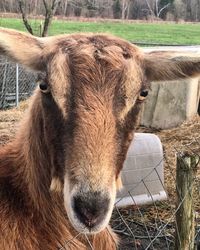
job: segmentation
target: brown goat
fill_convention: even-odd
[[[34,95],[28,112],[14,141],[3,147],[0,151],[0,249],[15,250],[74,249],[86,249],[90,246],[97,250],[111,250],[116,248],[117,238],[108,226],[114,204],[122,167],[135,128],[142,103],[148,93],[149,82],[155,80],[170,80],[200,74],[200,59],[176,58],[169,59],[153,55],[145,55],[140,49],[125,41],[112,36],[96,34],[83,34],[67,35],[45,38],[37,38],[24,33],[6,29],[0,29],[0,53],[34,70],[39,71],[39,86]]]

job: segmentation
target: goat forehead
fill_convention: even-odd
[[[60,108],[64,111],[66,104],[66,100],[72,95],[71,90],[75,91],[84,96],[89,96],[90,91],[96,91],[96,93],[110,97],[119,94],[131,96],[138,91],[141,80],[140,52],[139,52],[138,48],[134,47],[127,42],[119,39],[112,39],[102,35],[94,36],[74,35],[58,42],[56,52],[50,64],[49,76],[52,87],[52,92],[53,96]],[[124,91],[116,91],[116,88],[120,89]]]
[[[91,70],[95,71],[99,71],[99,67],[104,71],[114,71],[118,70],[121,71],[131,63],[136,63],[139,65],[141,60],[142,54],[139,48],[121,39],[108,36],[104,35],[78,35],[74,35],[63,37],[55,43],[54,48],[56,60],[53,60],[53,67],[56,64],[61,66],[64,63],[60,62],[65,59],[71,71],[76,71],[76,73],[80,70],[85,73],[89,74]],[[68,72],[68,66],[64,71]],[[48,49],[52,51],[52,47]],[[54,72],[58,72],[57,68]]]
[[[116,63],[116,59],[122,63],[124,63],[124,59],[128,59],[133,58],[137,60],[141,57],[142,53],[140,49],[126,41],[115,37],[104,35],[73,34],[75,35],[63,36],[57,39],[57,41],[54,45],[54,49],[62,50],[62,52],[69,56],[71,60],[78,63],[77,59],[79,60],[79,64],[84,59],[90,58],[101,59],[112,61]],[[85,63],[87,64],[88,62],[86,59]],[[48,48],[51,50],[52,52],[52,48]]]
[[[85,33],[87,34],[79,34],[65,35],[57,38],[55,45],[63,49],[63,51],[69,51],[74,48],[79,50],[79,49],[84,47],[86,46],[95,47],[96,49],[100,49],[100,50],[106,47],[113,46],[113,45],[119,47],[125,52],[132,54],[141,54],[140,50],[137,46],[133,45],[128,42],[124,40],[110,35],[100,34],[89,34]]]

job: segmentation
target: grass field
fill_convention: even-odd
[[[111,22],[89,22],[54,20],[50,28],[49,35],[53,35],[57,34],[77,32],[105,32],[113,34],[134,42],[152,43],[169,44],[196,45],[200,45],[200,23],[196,24],[186,23],[182,24],[170,23],[135,23]],[[13,18],[0,18],[0,26],[10,28],[21,30],[25,30],[25,29],[21,20]],[[31,20],[32,25],[34,29],[38,32],[39,28],[40,20]]]

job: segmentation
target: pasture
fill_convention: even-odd
[[[151,23],[123,22],[101,21],[95,21],[90,22],[80,21],[54,20],[53,21],[49,31],[49,35],[54,35],[59,34],[79,32],[103,32],[113,34],[133,42],[150,43],[168,44],[175,45],[196,45],[200,44],[200,35],[199,37],[200,23],[185,23],[181,24],[171,23]],[[25,31],[25,28],[23,24],[21,19],[11,18],[0,18],[0,26],[2,27],[11,28],[23,31]],[[39,31],[39,26],[41,21],[37,19],[30,21],[32,25],[33,29],[37,34]]]

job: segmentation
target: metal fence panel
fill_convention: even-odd
[[[9,60],[5,57],[1,56],[0,59],[0,109],[7,108],[9,107],[18,105],[19,101],[21,101],[25,99],[31,95],[36,86],[36,74],[13,62],[7,61]]]

